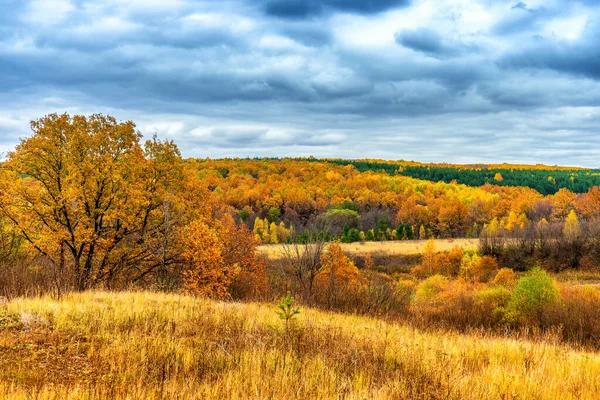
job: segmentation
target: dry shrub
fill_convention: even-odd
[[[451,277],[455,277],[459,274],[464,253],[463,249],[459,248],[454,248],[448,252],[442,252],[426,256],[421,264],[411,269],[411,273],[416,277],[422,279],[434,275],[439,275]]]
[[[269,278],[266,271],[266,260],[263,258],[258,258],[255,263],[254,263],[247,268],[241,270],[239,274],[234,278],[229,287],[229,292],[234,300],[263,300],[267,297],[269,282],[268,284]]]
[[[492,281],[491,284],[495,286],[502,286],[508,289],[514,289],[516,286],[516,276],[513,270],[509,268],[501,268],[496,274],[496,275]]]
[[[567,341],[589,345],[597,347],[600,336],[600,290],[597,286],[587,285],[582,286],[576,285],[563,285],[560,289],[560,301],[552,308],[548,312],[545,319],[547,326],[561,326],[563,339]]]
[[[475,291],[474,300],[474,313],[480,318],[479,325],[489,327],[493,327],[501,325],[504,318],[505,308],[510,300],[511,296],[511,291],[503,286],[497,286],[489,287],[485,286],[476,292]]]
[[[483,282],[488,282],[491,278],[495,276],[499,268],[498,264],[494,258],[490,256],[483,256],[476,261],[471,268],[471,277],[474,281]]]
[[[473,316],[473,289],[471,285],[460,279],[451,280],[446,277],[439,275],[435,275],[421,282],[417,285],[413,302],[413,311],[418,322],[422,322],[427,325],[431,323],[440,322],[444,325],[448,325],[463,328],[469,325],[469,321]]]
[[[450,252],[446,252],[440,253],[436,256],[435,265],[436,273],[447,276],[458,276],[460,269],[462,259],[464,255],[463,249],[459,248],[453,248]]]
[[[357,290],[363,283],[361,276],[357,268],[354,264],[344,253],[339,242],[333,242],[328,245],[326,250],[321,256],[322,269],[316,276],[314,284],[315,294],[315,300],[321,304],[325,304],[331,308],[337,308],[343,303],[347,302],[347,293]]]
[[[596,259],[591,255],[588,254],[583,256],[579,262],[579,269],[586,271],[594,271],[598,269],[598,263]]]
[[[381,316],[384,315],[405,317],[408,313],[412,296],[414,293],[414,283],[411,281],[396,281],[387,275],[373,271],[363,271],[362,275],[365,283],[356,291],[346,293],[350,297],[354,297],[351,303],[356,304],[355,311],[365,314]]]

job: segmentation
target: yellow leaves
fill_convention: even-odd
[[[563,228],[563,232],[565,236],[570,239],[574,239],[580,234],[580,230],[578,218],[576,212],[572,209],[565,220]]]
[[[262,219],[261,219],[257,217],[256,218],[254,222],[253,232],[258,235],[259,235],[260,238],[261,231],[265,229],[264,226]]]
[[[274,222],[269,223],[267,219],[262,220],[257,217],[254,222],[253,231],[258,242],[269,244],[277,244],[281,242],[285,242],[292,232],[292,225],[290,228],[286,228],[283,221],[278,225]]]
[[[503,178],[500,172],[497,172],[494,177],[494,180],[497,182],[499,182],[503,181]]]
[[[512,269],[508,268],[501,268],[497,273],[491,283],[495,286],[502,286],[512,290],[516,285],[516,275]]]
[[[184,229],[187,242],[184,254],[192,266],[184,271],[185,283],[185,288],[188,292],[212,297],[221,298],[226,296],[228,287],[240,270],[238,264],[227,265],[224,260],[224,244],[221,237],[227,233],[224,226],[219,221],[214,221],[212,226],[209,226],[208,221],[201,219],[193,222]]]
[[[433,239],[429,239],[426,243],[423,250],[422,262],[421,264],[423,268],[428,275],[432,275],[435,267],[435,257],[436,253],[435,242]]]
[[[336,181],[340,180],[341,176],[342,175],[334,171],[327,171],[325,177],[327,181]]]
[[[322,269],[316,277],[315,283],[322,292],[329,292],[328,295],[331,296],[333,291],[340,289],[347,290],[357,286],[362,281],[358,270],[352,261],[345,255],[339,242],[333,242],[328,245],[326,250],[321,256]]]
[[[171,142],[161,142],[155,138],[147,142],[143,149],[139,142],[141,136],[132,122],[118,122],[112,117],[95,114],[88,117],[51,114],[32,123],[33,135],[20,143],[3,166],[2,181],[5,189],[0,204],[4,213],[36,248],[55,264],[68,263],[75,272],[80,290],[98,284],[108,276],[118,279],[117,271],[123,271],[133,263],[139,274],[145,274],[147,268],[153,268],[158,252],[151,246],[157,246],[161,237],[176,231],[172,226],[178,223],[175,212],[179,207],[177,194],[181,193],[184,179],[183,162],[175,145]],[[162,258],[166,258],[164,249],[160,253]],[[66,249],[67,258],[62,257]]]
[[[552,212],[552,216],[553,220],[562,220],[566,218],[569,212],[573,208],[573,204],[576,198],[576,195],[567,189],[562,188],[552,197],[553,207]]]
[[[524,229],[529,221],[524,213],[518,214],[512,210],[509,215],[504,224],[506,229],[509,231],[511,231],[517,228]]]

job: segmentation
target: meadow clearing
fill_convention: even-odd
[[[427,240],[405,240],[403,241],[398,240],[394,241],[379,241],[346,243],[341,243],[342,250],[349,255],[356,255],[370,253],[384,253],[391,256],[398,255],[413,255],[422,253]],[[477,249],[479,240],[467,238],[456,238],[452,239],[434,239],[435,246],[438,251],[449,251],[455,248],[459,248],[466,250]],[[284,251],[285,244],[272,244],[270,245],[262,245],[257,247],[258,252],[266,255],[270,258],[281,258]]]
[[[468,335],[438,331],[425,333],[404,325],[377,319],[302,308],[294,323],[286,330],[276,314],[274,304],[220,302],[181,295],[146,292],[86,292],[66,295],[59,300],[48,297],[15,299],[0,305],[0,397],[10,399],[104,399],[108,398],[151,399],[169,398],[180,399],[291,399],[579,399],[594,399],[600,391],[600,355],[559,343],[551,335],[532,341],[492,337],[476,332]]]

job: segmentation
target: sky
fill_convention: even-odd
[[[7,154],[19,140],[31,136],[30,121],[51,113],[89,114],[102,113],[135,122],[141,133],[176,141],[184,157],[222,157],[299,156],[396,159],[458,163],[503,162],[535,163],[600,167],[600,0],[505,1],[501,0],[345,0],[0,0],[0,153]]]

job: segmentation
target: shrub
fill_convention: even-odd
[[[323,267],[321,271],[315,276],[315,285],[317,300],[327,304],[328,307],[336,307],[343,302],[344,295],[349,291],[356,290],[362,282],[361,277],[357,268],[354,264],[344,253],[339,242],[332,242],[327,246],[326,251],[321,254],[321,263]]]
[[[558,307],[552,308],[553,314],[548,317],[552,318],[551,324],[562,326],[562,334],[564,340],[597,346],[600,335],[600,289],[590,285],[581,286],[577,285],[565,285],[560,288],[561,296],[561,301]]]
[[[528,275],[519,280],[508,305],[508,312],[507,317],[509,322],[517,322],[533,324],[541,326],[544,312],[550,306],[556,303],[559,298],[559,292],[557,286],[548,274],[542,269],[536,267],[530,271]]]
[[[464,253],[462,249],[458,248],[454,248],[449,252],[435,253],[435,248],[432,240],[429,240],[426,245],[425,251],[423,255],[421,264],[411,269],[411,273],[419,278],[425,278],[432,275],[455,276],[459,274]]]
[[[444,291],[447,287],[450,281],[445,277],[441,275],[435,275],[428,278],[421,282],[417,285],[414,299],[416,304],[423,303],[431,303],[435,298],[435,296]]]
[[[434,264],[434,268],[436,273],[441,274],[445,276],[456,276],[459,274],[462,260],[464,253],[462,249],[458,248],[453,248],[450,252],[446,252],[440,253],[436,256]]]
[[[516,286],[516,276],[513,270],[509,268],[501,268],[497,273],[491,283],[495,286],[500,286],[513,290]]]
[[[438,321],[460,328],[468,326],[471,319],[474,315],[472,310],[473,304],[473,297],[472,286],[461,280],[452,280],[440,275],[435,275],[418,284],[415,293],[413,301],[413,309],[417,317],[427,324]]]
[[[476,262],[474,262],[470,270],[471,278],[475,281],[483,282],[487,282],[493,277],[494,277],[499,269],[499,267],[496,261],[493,257],[489,256],[480,257]]]
[[[461,260],[460,270],[459,273],[461,277],[465,279],[470,280],[472,276],[472,269],[475,263],[477,263],[480,258],[476,252],[468,251],[463,253],[464,254]]]
[[[403,281],[397,282],[388,275],[370,270],[365,270],[360,273],[365,283],[354,290],[349,290],[344,293],[344,298],[345,302],[343,311],[374,315],[383,315],[406,316],[409,310],[411,300],[414,293],[414,283],[411,281]]]
[[[505,309],[511,298],[511,291],[503,286],[495,286],[491,287],[485,287],[474,294],[475,313],[481,318],[481,324],[487,326],[494,326],[500,324],[504,317]]]

